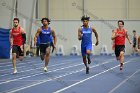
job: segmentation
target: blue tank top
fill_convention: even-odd
[[[82,35],[83,33],[81,45],[84,46],[89,45],[87,44],[92,44],[92,28],[90,26],[87,28],[86,28],[82,26]]]
[[[51,34],[50,38],[51,36],[51,42],[53,42],[53,36]]]
[[[40,44],[46,44],[52,42],[52,38],[51,29],[52,28],[48,27],[48,30],[44,29],[42,25],[42,30],[39,36],[40,36]]]

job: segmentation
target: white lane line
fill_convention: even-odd
[[[0,70],[0,72],[9,71],[13,70],[12,66],[11,68],[5,69]],[[18,66],[17,69],[26,67],[28,66]],[[35,64],[33,64],[37,66],[38,65],[43,65],[39,63]],[[3,65],[3,67],[4,67],[4,66]]]
[[[22,61],[17,61],[18,65],[23,65],[27,63],[31,63],[32,60],[24,60]],[[11,66],[12,62],[12,61],[8,63],[10,64],[0,64],[0,67],[5,67],[12,66],[12,64]]]
[[[7,90],[9,91],[5,93],[14,93],[28,88],[42,84],[47,82],[50,81],[54,80],[65,77],[66,76],[74,74],[85,70],[85,68],[83,69],[70,72],[72,73],[67,73],[63,75],[62,75],[52,78],[45,80],[44,80],[41,82],[36,82],[32,84],[27,85],[25,86],[19,87],[15,89]],[[113,59],[106,61],[100,64],[96,64],[96,65],[89,67],[92,68],[105,64],[113,62],[111,60]]]
[[[9,80],[14,78],[8,78],[6,80]],[[35,73],[30,73],[30,74],[35,74]],[[1,75],[1,76],[6,76],[6,75]],[[25,75],[22,75],[20,77],[23,76],[24,77]],[[67,62],[71,60],[67,60]],[[12,75],[13,73],[9,74]],[[75,61],[75,60],[72,60],[72,61]],[[21,72],[24,72],[24,71],[21,71]],[[4,80],[1,80],[1,81],[4,81]],[[71,63],[71,62],[68,62]],[[57,64],[56,64],[57,67]],[[111,59],[111,60],[113,60]],[[66,62],[66,61],[65,61]],[[55,65],[54,65],[55,66]],[[38,69],[38,68],[37,68]],[[26,70],[25,70],[26,71]],[[28,70],[27,70],[28,71]],[[42,72],[42,71],[41,71]],[[15,77],[14,77],[15,78]]]
[[[36,76],[44,74],[45,73],[40,73],[36,74],[32,73],[35,75],[30,75],[23,77],[18,78],[9,80],[2,82],[0,82],[0,85],[7,83],[9,83],[15,81],[24,79]],[[65,69],[74,67],[82,65],[84,63],[80,63],[82,64],[71,65],[67,67],[62,68],[53,70],[52,71],[48,71],[47,73],[54,72]],[[31,72],[30,74],[32,74]]]
[[[0,65],[6,65],[4,66],[11,64],[12,62],[11,58],[10,60],[7,61],[9,62],[3,62],[1,63],[0,61]],[[17,61],[19,64],[24,62],[24,61],[28,62],[32,61],[32,58],[28,59],[23,58],[25,59],[23,61],[17,60]],[[38,60],[36,61],[41,61],[40,58],[35,58]],[[70,59],[66,59],[66,61],[68,60],[72,60]],[[74,58],[77,59],[81,59],[79,58]],[[61,58],[60,60],[62,60]],[[63,60],[65,60],[64,58]],[[54,61],[53,59],[52,61]],[[57,57],[56,56],[56,58],[57,58]],[[33,59],[34,59],[34,58],[33,57]],[[52,59],[52,58],[51,57],[51,59]]]
[[[140,69],[139,69],[136,71],[130,76],[123,81],[111,90],[110,89],[109,93],[112,93],[122,85],[131,78],[137,73],[140,71]]]
[[[7,78],[3,80],[0,80],[0,81],[6,81],[11,79],[16,79],[16,78],[19,78],[19,76],[13,78]],[[56,69],[52,69],[50,71],[48,71],[49,73],[51,71],[53,72],[53,71],[55,72],[54,70],[56,70]],[[38,73],[42,73],[44,71],[40,69],[41,71],[39,71]],[[20,77],[23,77],[28,75],[20,75]],[[71,64],[71,65],[69,65],[71,67],[71,65],[77,65],[77,64]],[[30,73],[30,76],[31,74],[37,74],[37,73]],[[81,63],[80,65],[84,63]],[[50,67],[53,67],[53,66],[50,66]],[[43,67],[41,67],[43,69]],[[66,69],[67,67],[65,67]],[[64,68],[62,68],[60,70]],[[36,71],[37,69],[35,69]],[[59,71],[58,69],[57,71]],[[59,68],[56,68],[59,69]],[[13,73],[12,73],[13,76]],[[79,64],[78,64],[79,65]],[[58,66],[58,65],[57,65]],[[19,72],[18,72],[19,73]]]
[[[121,65],[116,65],[118,66],[115,66],[109,69],[105,70],[104,71],[94,75],[88,78],[82,80],[71,85],[63,88],[52,93],[59,93],[64,91],[70,88],[82,83],[88,80],[100,75],[105,73],[111,70],[120,66]],[[133,61],[128,61],[123,64],[125,64]]]
[[[60,65],[64,64],[71,63],[71,61],[75,61],[80,59],[72,59],[72,60],[63,60],[61,61]],[[28,70],[25,70],[17,73],[21,73],[21,72],[27,72],[27,71],[31,71],[31,70],[37,70],[37,69],[41,69],[41,68],[36,68],[36,69],[28,69]],[[7,75],[12,75],[13,73],[10,73],[10,74],[2,74],[2,75],[0,75],[0,77],[7,76]],[[56,65],[48,66],[48,67],[52,67],[52,66],[58,66],[59,64],[55,64]],[[65,61],[64,63],[63,61]],[[66,62],[68,62],[66,63]],[[97,58],[98,59],[98,58]],[[59,63],[59,62],[58,62]],[[63,62],[63,63],[62,62]],[[9,79],[9,78],[8,78]],[[11,79],[11,78],[10,78]]]
[[[16,65],[20,66],[33,63],[33,60],[23,60],[25,61],[20,62],[22,61],[17,61],[18,64]],[[12,62],[11,60],[11,64],[5,65],[0,65],[0,67],[7,67],[11,66],[12,68]],[[69,60],[67,59],[68,60],[63,60],[61,61],[71,61],[71,60],[70,58]],[[78,58],[76,59],[72,59],[72,60],[76,60],[80,59]],[[41,61],[41,60],[40,59],[40,61]]]
[[[71,63],[71,61],[69,62],[70,61],[65,61],[65,62],[53,65],[48,66],[48,67],[52,67],[62,65]],[[41,66],[42,67],[31,69],[30,69],[18,72],[18,73],[27,72],[33,70],[41,69],[43,67]],[[14,73],[9,73],[11,74],[4,74],[0,75],[0,77],[7,76],[8,75],[12,75]],[[37,67],[37,65],[33,65],[35,64],[32,65]],[[42,63],[41,65],[43,65]],[[75,61],[75,60],[74,59],[74,61]],[[25,67],[26,67],[26,66],[25,65]],[[18,67],[17,66],[17,68],[18,68]]]
[[[0,65],[6,65],[11,64],[12,60],[10,59],[9,58],[8,62],[3,62],[1,63],[0,61]],[[32,61],[28,59],[26,59],[28,60],[24,59],[23,61]],[[21,61],[17,60],[17,62],[21,63]]]

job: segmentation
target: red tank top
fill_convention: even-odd
[[[23,40],[21,30],[20,32],[20,28],[19,26],[17,30],[14,30],[14,28],[12,28],[12,32],[13,40],[13,45],[16,45],[21,46],[23,44]]]
[[[124,29],[121,31],[118,30],[120,29],[116,29],[115,34],[119,34],[121,36],[117,36],[115,39],[115,45],[125,45],[126,32],[126,30]]]

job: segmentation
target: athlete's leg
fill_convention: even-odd
[[[119,57],[120,53],[119,46],[115,46],[115,50],[116,60],[120,60],[120,55]]]
[[[82,47],[81,45],[81,50],[83,61],[84,64],[87,68],[87,64],[86,55],[86,47]]]
[[[121,51],[120,54],[120,63],[122,63],[123,65],[124,61],[124,51]]]
[[[83,56],[83,62],[86,67],[86,74],[89,74],[89,67],[87,63],[86,56],[87,55]]]
[[[124,51],[121,51],[120,54],[120,70],[122,70],[124,62]]]
[[[87,69],[87,66],[88,68],[86,57],[86,55],[81,57],[83,57],[83,62]]]
[[[133,52],[133,56],[134,55],[138,52],[137,46],[136,48],[136,44],[133,44],[133,50],[132,48]]]
[[[41,52],[40,55],[41,60],[43,61],[45,57],[45,53]]]
[[[82,47],[81,45],[81,50],[83,61],[84,64],[86,68],[86,74],[90,73],[89,72],[89,69],[86,58],[87,54],[86,51],[86,47]]]
[[[119,53],[120,59],[120,70],[124,69],[123,68],[124,60],[125,46],[120,46],[119,50],[120,54]]]
[[[40,57],[42,61],[43,61],[45,57],[45,53],[46,49],[45,45],[41,44],[40,45]]]
[[[49,63],[50,55],[51,47],[49,45],[46,49],[45,60],[45,66],[44,71],[47,71],[47,67]]]
[[[24,51],[23,48],[24,47],[18,47],[19,59],[21,61],[23,61],[24,56],[24,52],[22,51]]]
[[[12,61],[14,72],[12,73],[16,74],[17,72],[16,66],[16,62],[17,50],[17,46],[13,46],[12,51]]]
[[[91,52],[91,50],[87,50],[86,52],[87,54],[88,64],[92,63],[91,62],[90,56]]]
[[[16,53],[12,53],[12,60],[14,71],[13,73],[15,73],[13,74],[17,73],[16,64]]]
[[[45,61],[45,66],[48,66],[49,61],[50,57],[50,50],[51,50],[49,46],[46,50]]]
[[[88,58],[88,64],[92,63],[91,62],[90,56],[92,48],[92,44],[89,44],[86,48],[87,60]]]

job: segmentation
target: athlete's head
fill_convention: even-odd
[[[133,30],[133,34],[136,35],[136,30]]]
[[[50,24],[50,20],[47,18],[42,18],[42,20],[41,21],[44,26],[45,26]]]
[[[84,26],[88,26],[89,21],[90,17],[84,15],[84,16],[81,17],[81,21],[82,21]]]
[[[14,17],[13,22],[14,27],[17,27],[19,24],[19,18],[15,18]]]
[[[124,21],[120,20],[118,22],[118,26],[119,28],[123,28],[124,26]]]

